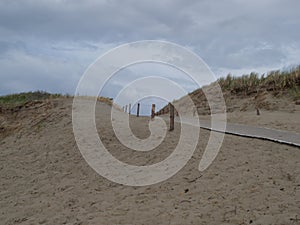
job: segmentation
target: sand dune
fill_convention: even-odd
[[[205,171],[201,173],[197,169],[209,135],[209,131],[201,130],[199,142],[192,158],[182,170],[165,182],[143,187],[131,187],[114,183],[100,176],[85,162],[78,149],[73,135],[71,114],[72,106],[72,99],[56,99],[42,102],[10,112],[1,112],[0,171],[0,218],[1,224],[262,224],[300,224],[300,152],[298,148],[265,141],[226,135],[220,152],[213,164]],[[169,155],[177,144],[180,134],[178,127],[172,132],[168,132],[162,144],[151,152],[137,152],[126,148],[119,143],[110,125],[109,106],[101,103],[97,105],[96,116],[97,127],[102,141],[114,156],[123,161],[137,165],[146,165],[161,161]],[[132,116],[130,121],[132,130],[137,137],[144,138],[149,135],[149,118]],[[298,123],[293,124],[291,119],[290,125],[284,124],[278,127],[299,131]],[[250,123],[249,117],[240,116],[239,122]],[[263,120],[269,126],[269,120]]]

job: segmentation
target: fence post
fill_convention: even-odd
[[[125,113],[127,113],[127,104],[125,107]]]
[[[129,104],[129,114],[131,114],[131,104]]]
[[[154,119],[155,115],[155,104],[152,104],[151,117],[151,119]]]
[[[140,107],[140,103],[138,103],[137,106],[137,117],[139,117]]]
[[[260,112],[258,107],[256,107],[257,116],[258,115],[260,115]]]
[[[170,103],[169,104],[170,118],[170,127],[169,131],[173,131],[174,129],[174,105]]]

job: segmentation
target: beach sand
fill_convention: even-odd
[[[109,181],[98,174],[87,164],[77,147],[72,130],[72,99],[51,100],[41,107],[22,109],[14,113],[2,113],[0,119],[1,124],[0,147],[0,224],[259,224],[263,225],[274,224],[300,224],[300,149],[296,147],[255,139],[226,135],[223,144],[217,157],[207,170],[199,173],[198,166],[210,132],[201,129],[199,142],[192,158],[183,169],[166,181],[153,185],[141,187],[126,186]],[[168,132],[161,146],[149,152],[136,152],[121,145],[114,134],[110,125],[109,106],[101,103],[97,105],[96,116],[97,126],[100,138],[113,155],[121,161],[137,165],[147,165],[161,161],[169,155],[177,144],[180,134],[179,124],[175,124],[175,131]],[[281,116],[292,121],[289,123],[283,122],[271,124],[270,114],[281,119],[276,113],[262,112],[261,120],[250,120],[248,116],[228,115],[230,120],[248,124],[268,126],[295,131],[299,131],[299,120],[294,124],[292,117]],[[131,117],[131,128],[136,136],[144,138],[150,134],[148,127],[149,117]]]

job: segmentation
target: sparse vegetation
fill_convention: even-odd
[[[254,72],[250,73],[249,75],[245,75],[238,77],[233,76],[229,73],[226,77],[218,79],[218,82],[223,92],[223,96],[226,103],[226,108],[227,112],[239,111],[256,110],[262,109],[269,110],[285,110],[294,111],[294,105],[300,102],[300,65],[288,71],[272,71],[265,75],[260,75]],[[193,100],[196,108],[200,115],[208,115],[211,111],[204,92],[202,88],[200,88],[188,94]],[[186,95],[180,99],[173,101],[173,103],[179,103],[179,107],[188,107],[185,102]],[[168,106],[165,106],[158,112],[163,114],[169,112]],[[290,107],[286,106],[290,104]]]
[[[45,99],[62,97],[62,95],[60,94],[51,94],[47,92],[41,91],[37,91],[33,92],[29,92],[16,94],[1,96],[0,97],[0,104],[16,106],[14,105],[20,105],[30,101],[41,100],[45,100]]]
[[[295,100],[300,100],[300,87],[298,87],[300,86],[293,88],[289,90],[289,94],[293,99],[293,100],[297,101]]]
[[[294,68],[289,71],[270,71],[266,77],[264,75],[260,76],[256,73],[252,73],[249,75],[244,75],[240,77],[235,77],[230,74],[225,78],[220,78],[218,81],[221,87],[225,91],[229,91],[235,94],[243,93],[244,95],[248,95],[253,93],[257,93],[260,90],[272,91],[275,96],[279,93],[287,92],[294,100],[300,99],[299,95],[300,83],[300,65],[299,67]]]
[[[37,91],[33,92],[27,92],[2,96],[0,96],[0,105],[6,105],[4,106],[12,107],[22,105],[28,102],[42,100],[59,98],[63,97],[68,98],[74,97],[68,94],[64,95],[60,94],[53,94],[43,91]],[[101,96],[97,98],[98,101],[106,103],[110,105],[114,104],[113,103],[113,99]],[[82,97],[89,98],[88,96],[84,96]]]
[[[112,105],[113,103],[113,99],[111,98],[103,97],[101,96],[97,98],[98,101],[106,103],[109,105]]]

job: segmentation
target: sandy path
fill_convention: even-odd
[[[300,152],[298,148],[265,141],[226,135],[223,145],[217,158],[207,170],[201,173],[197,170],[199,162],[209,135],[209,131],[201,130],[200,141],[192,158],[186,166],[178,173],[167,181],[154,185],[143,187],[132,187],[116,184],[100,176],[89,167],[82,157],[77,147],[72,133],[71,108],[71,101],[65,100],[49,111],[49,115],[42,125],[33,127],[29,126],[30,115],[22,119],[24,128],[0,141],[0,218],[1,224],[265,224],[299,224],[300,213]],[[162,145],[153,151],[145,153],[131,151],[118,143],[112,129],[108,125],[109,119],[98,113],[97,125],[101,138],[113,155],[124,161],[138,165],[158,162],[169,155],[176,144],[180,134],[178,129],[168,134]],[[133,117],[131,125],[134,133],[141,137],[149,136],[148,123],[148,118],[137,118]],[[100,105],[97,112],[103,112],[107,110],[107,106]]]
[[[270,111],[260,110],[260,116],[256,115],[256,111],[238,112],[227,113],[227,120],[228,122],[236,124],[236,123],[269,128],[281,130],[291,131],[293,132],[300,133],[300,105],[294,105],[295,109],[293,112],[279,111]],[[201,119],[205,120],[209,120],[211,116],[200,116]]]
[[[219,128],[218,122],[216,122],[215,128],[212,128],[210,120],[200,120],[200,127],[206,129],[210,130],[223,132],[244,137],[256,138],[260,139],[267,140],[290,145],[300,147],[300,134],[292,131],[280,130],[272,128],[261,127],[257,126],[234,123],[226,122],[226,130]],[[196,117],[192,118],[186,117],[182,119],[176,116],[175,120],[177,123],[181,123],[188,124],[194,127],[195,123]],[[167,116],[163,116],[164,119],[168,120]]]

